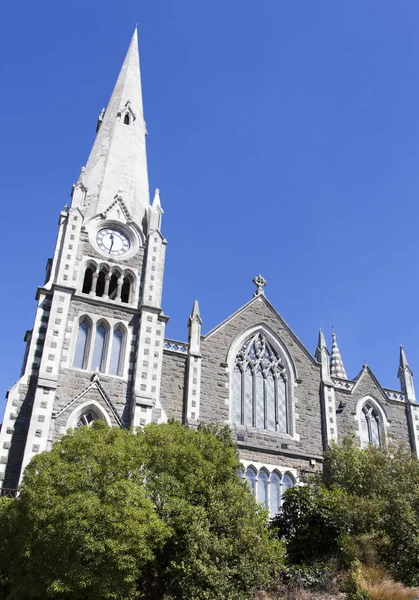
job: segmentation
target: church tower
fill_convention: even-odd
[[[48,261],[45,283],[37,291],[38,305],[33,329],[24,335],[27,346],[20,380],[9,390],[0,440],[0,484],[5,490],[16,488],[25,467],[33,456],[47,449],[70,427],[101,419],[112,425],[135,426],[166,419],[166,415],[159,402],[165,326],[167,319],[161,308],[161,301],[166,241],[161,233],[162,211],[158,189],[150,206],[146,151],[146,126],[144,120],[137,35],[135,31],[108,105],[99,116],[96,138],[87,163],[72,191],[71,205],[60,213],[54,257]]]

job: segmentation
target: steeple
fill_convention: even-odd
[[[86,217],[92,217],[105,211],[114,200],[116,194],[120,196],[131,217],[140,226],[149,206],[149,191],[146,152],[146,127],[144,121],[137,30],[135,29],[130,45],[106,110],[100,114],[97,130],[98,132],[84,172],[83,183],[87,189],[85,211]]]
[[[330,372],[332,377],[337,377],[347,379],[347,376],[340,353],[337,343],[336,339],[336,335],[333,330],[332,337],[332,347],[330,368]]]
[[[402,392],[406,394],[408,400],[412,401],[416,401],[413,380],[413,374],[409,366],[404,349],[402,345],[400,345],[400,353],[399,364],[398,377],[400,380]]]

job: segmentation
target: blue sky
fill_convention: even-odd
[[[333,321],[348,375],[353,378],[366,360],[385,387],[397,387],[398,347],[403,342],[413,371],[419,369],[418,237],[419,151],[419,3],[415,0],[375,0],[224,1],[166,0],[116,2],[112,1],[24,2],[3,4],[0,25],[1,128],[0,145],[0,181],[2,193],[1,243],[4,274],[0,305],[3,317],[0,380],[1,396],[18,377],[24,349],[23,335],[33,324],[36,288],[43,283],[44,267],[54,248],[57,219],[92,145],[98,112],[106,105],[137,20],[139,29],[151,188],[160,187],[164,212],[163,229],[168,241],[163,306],[170,319],[167,336],[185,341],[187,317],[195,298],[199,299],[206,332],[251,298],[254,288],[251,279],[260,271],[268,281],[266,295],[312,353],[320,325],[329,338]]]

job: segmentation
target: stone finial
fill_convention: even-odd
[[[406,355],[404,350],[403,345],[400,345],[400,349],[399,370],[399,374],[400,376],[400,371],[404,371],[408,370],[413,376],[413,374],[409,366]]]
[[[197,321],[200,324],[202,324],[202,320],[200,314],[199,304],[197,300],[195,300],[193,306],[191,314],[189,318],[189,323],[190,325],[193,321]]]
[[[153,208],[157,207],[161,207],[160,195],[160,191],[159,188],[156,188],[154,197],[152,205]]]
[[[333,330],[332,337],[332,347],[331,356],[330,373],[332,377],[336,377],[344,379],[347,379],[347,376],[336,339],[336,335]]]
[[[253,282],[256,286],[256,291],[253,296],[264,295],[264,287],[266,286],[267,282],[261,274],[258,274],[253,280]]]

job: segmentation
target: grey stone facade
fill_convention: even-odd
[[[5,490],[16,489],[30,458],[47,449],[69,429],[78,425],[83,418],[100,419],[115,427],[141,426],[174,418],[193,428],[205,422],[231,426],[244,467],[289,476],[295,484],[321,466],[323,452],[328,444],[350,434],[362,445],[367,440],[384,445],[401,440],[418,455],[419,417],[411,372],[402,349],[400,360],[401,391],[383,389],[366,365],[355,380],[348,380],[334,335],[331,357],[322,332],[313,357],[266,298],[262,276],[255,277],[256,290],[250,301],[206,335],[201,332],[202,321],[197,301],[190,316],[187,343],[165,339],[166,317],[161,306],[166,241],[161,232],[162,211],[158,189],[150,205],[145,144],[146,132],[143,115],[137,37],[135,32],[106,112],[100,115],[97,136],[87,164],[73,188],[71,206],[60,213],[54,257],[48,262],[46,281],[38,290],[38,305],[33,329],[25,335],[26,349],[21,377],[9,392],[0,438],[0,484]]]

